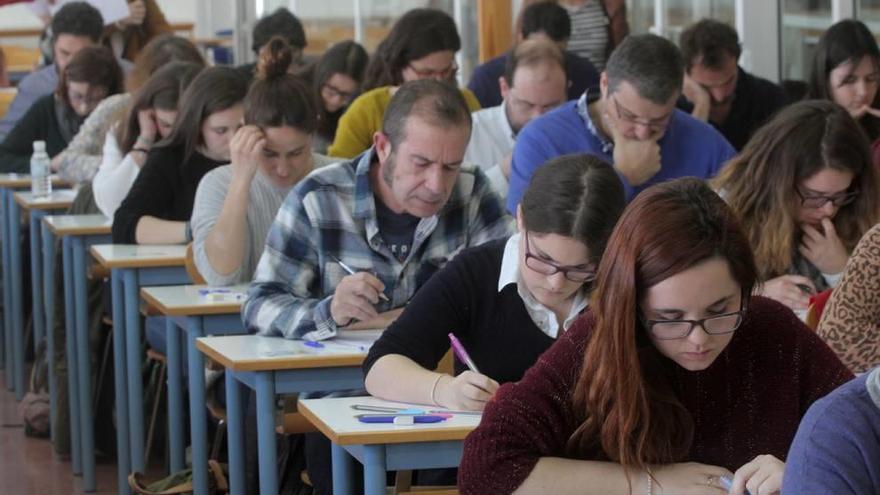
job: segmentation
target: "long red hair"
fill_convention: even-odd
[[[696,179],[679,179],[654,186],[644,191],[627,207],[610,237],[605,254],[600,263],[591,305],[596,324],[585,352],[582,370],[573,392],[573,408],[581,423],[569,439],[567,447],[572,456],[601,450],[608,459],[629,468],[645,469],[650,464],[664,464],[684,460],[691,446],[694,428],[692,418],[675,395],[668,377],[671,362],[657,351],[640,321],[640,303],[650,287],[709,258],[719,257],[728,261],[731,272],[747,298],[756,280],[756,270],[749,244],[733,212],[704,182]]]

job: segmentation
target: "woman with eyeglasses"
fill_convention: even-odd
[[[368,63],[362,89],[364,93],[354,100],[340,119],[334,140],[327,152],[331,157],[352,158],[371,147],[374,132],[380,130],[384,112],[397,88],[406,82],[423,79],[435,79],[454,83],[458,69],[454,54],[462,47],[455,23],[450,16],[439,10],[424,8],[408,10],[394,25],[388,35],[380,44]],[[481,106],[473,93],[466,89],[460,89],[471,112],[479,110]]]
[[[640,494],[731,495],[779,493],[785,466],[783,461],[802,417],[811,404],[853,376],[821,340],[780,303],[761,297],[749,297],[758,275],[747,238],[734,212],[701,180],[686,177],[648,187],[626,208],[610,237],[598,270],[589,310],[537,362],[518,383],[501,386],[485,409],[480,426],[466,438],[458,479],[461,494]]]
[[[586,307],[595,276],[595,269],[614,224],[625,204],[622,184],[611,166],[590,155],[567,155],[551,160],[537,171],[517,212],[518,233],[506,240],[494,241],[463,252],[437,273],[417,292],[402,314],[372,347],[364,363],[366,389],[373,395],[391,400],[429,404],[459,410],[482,410],[500,384],[519,380],[527,368],[565,332]],[[450,347],[449,332],[457,336],[478,370],[469,370],[461,361],[455,361],[455,375],[432,372]]]
[[[368,60],[367,52],[360,44],[350,39],[335,44],[326,51],[317,62],[300,74],[307,82],[311,83],[316,96],[318,125],[313,138],[312,148],[315,153],[326,153],[328,147],[335,137],[340,117],[344,114],[352,100],[359,94]]]
[[[741,220],[755,257],[760,283],[756,293],[778,301],[795,310],[806,310],[811,295],[837,285],[851,251],[864,233],[877,222],[880,211],[877,176],[871,161],[868,141],[856,122],[844,108],[830,101],[811,100],[800,102],[784,109],[754,134],[740,154],[728,162],[714,181],[715,186]]]
[[[51,158],[61,153],[76,134],[86,118],[104,98],[120,92],[123,88],[122,70],[109,50],[99,47],[88,47],[77,53],[61,74],[57,90],[37,100],[0,144],[0,173],[28,173],[30,160],[33,150],[33,141],[45,141],[47,154]]]

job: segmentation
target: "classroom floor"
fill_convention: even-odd
[[[0,481],[0,495],[26,495],[83,494],[81,479],[72,475],[70,460],[62,459],[55,455],[48,439],[34,439],[24,435],[23,428],[17,409],[18,403],[15,399],[14,393],[7,390],[5,372],[0,370]],[[97,494],[107,494],[116,493],[116,463],[98,462],[97,467]]]

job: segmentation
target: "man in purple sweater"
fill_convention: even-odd
[[[679,177],[690,176],[707,179],[715,175],[722,165],[735,154],[735,150],[716,129],[675,108],[682,89],[684,63],[678,48],[668,40],[651,34],[628,36],[613,52],[601,77],[599,88],[587,90],[579,100],[569,102],[530,122],[519,134],[513,153],[507,207],[513,215],[535,169],[553,157],[574,153],[587,153],[595,155],[613,164],[623,182],[627,199],[631,199],[639,192],[652,184]]]
[[[782,489],[782,495],[867,495],[880,494],[880,367],[851,381],[812,405],[803,419],[789,452]]]

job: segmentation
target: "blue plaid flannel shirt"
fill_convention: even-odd
[[[336,334],[337,327],[330,313],[330,303],[336,287],[347,274],[333,258],[338,258],[355,270],[372,272],[384,283],[389,301],[380,301],[376,311],[383,312],[403,306],[423,283],[462,249],[512,235],[512,222],[484,174],[477,167],[463,166],[448,202],[437,216],[422,219],[417,226],[410,255],[404,262],[399,262],[382,240],[379,232],[369,171],[374,154],[371,148],[358,157],[316,170],[295,187],[284,201],[268,234],[266,245],[242,311],[244,324],[250,333],[316,340],[330,338]]]

